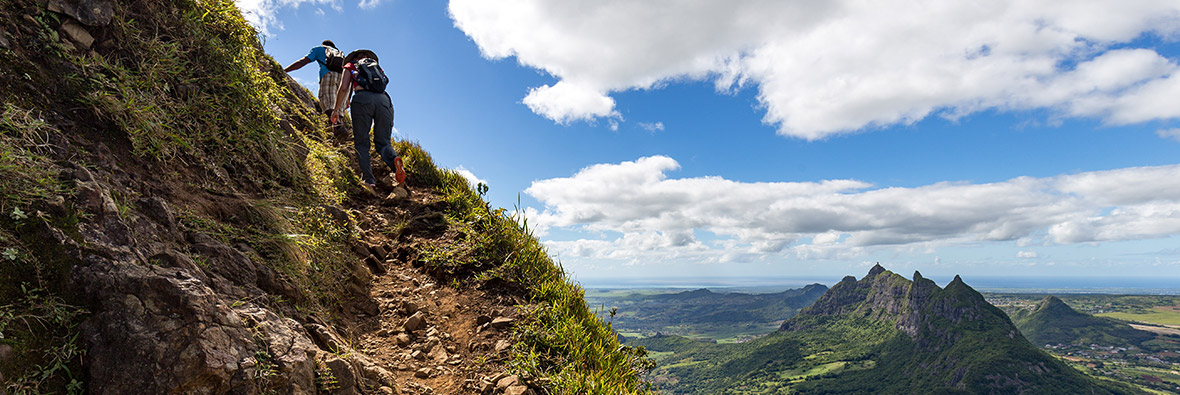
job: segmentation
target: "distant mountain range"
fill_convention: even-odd
[[[811,284],[802,288],[767,294],[719,293],[704,289],[667,294],[629,297],[616,299],[616,303],[629,306],[626,310],[637,314],[624,316],[646,321],[651,324],[666,323],[697,323],[751,321],[764,321],[769,322],[788,318],[813,302],[827,291],[827,287],[821,284]]]
[[[780,331],[748,343],[733,345],[704,344],[666,336],[637,340],[652,351],[673,353],[651,378],[666,391],[677,394],[726,393],[876,393],[905,394],[928,393],[1031,393],[1106,394],[1138,393],[1133,389],[1091,379],[1030,344],[1002,311],[992,305],[958,276],[943,289],[916,272],[912,281],[875,265],[861,281],[849,275],[822,295],[813,304],[782,324]]]
[[[780,322],[795,315],[803,308],[811,304],[828,290],[823,284],[813,284],[776,293],[758,294],[716,292],[705,289],[663,294],[638,293],[621,296],[604,297],[586,296],[589,307],[601,310],[600,317],[612,321],[615,329],[625,333],[641,333],[647,336],[658,334],[675,334],[715,340],[733,340],[763,335],[774,330]],[[610,318],[610,311],[617,308],[617,314]]]
[[[1015,324],[1026,338],[1035,345],[1082,344],[1098,344],[1118,346],[1139,346],[1142,342],[1154,339],[1155,335],[1150,332],[1135,329],[1123,322],[1105,317],[1097,317],[1076,311],[1056,296],[1047,296],[1031,310],[1019,310],[1012,317]]]

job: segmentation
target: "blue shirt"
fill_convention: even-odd
[[[306,57],[314,62],[319,63],[319,76],[321,79],[330,71],[326,66],[327,57],[325,46],[318,46],[312,48]]]

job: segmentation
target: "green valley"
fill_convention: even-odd
[[[760,294],[712,292],[706,289],[679,292],[663,291],[649,291],[613,292],[607,291],[587,292],[586,298],[589,308],[599,310],[600,318],[613,322],[614,328],[623,335],[629,337],[650,337],[658,334],[677,335],[702,340],[733,343],[747,341],[776,330],[784,319],[792,317],[801,309],[809,305],[827,290],[826,285],[812,284],[802,288],[773,293]]]

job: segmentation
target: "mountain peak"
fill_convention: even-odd
[[[939,317],[955,324],[968,320],[985,319],[998,325],[1011,325],[1006,319],[994,320],[992,316],[1003,316],[1003,313],[986,302],[983,297],[972,289],[957,274],[951,283],[942,288],[916,271],[912,281],[888,271],[878,263],[860,281],[850,281],[848,277],[832,288],[810,307],[801,312],[797,318],[810,315],[831,316],[849,314],[890,323],[913,338],[917,338],[930,321]],[[804,323],[787,321],[781,326],[785,330],[794,330],[806,327]]]
[[[1075,315],[1082,315],[1080,313],[1070,307],[1056,296],[1048,295],[1035,305],[1033,311],[1038,313],[1055,312],[1058,314]]]
[[[881,266],[878,261],[878,263],[873,266],[868,273],[868,277],[874,277],[886,271],[886,269]]]

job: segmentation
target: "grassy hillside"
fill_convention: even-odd
[[[1154,339],[1155,335],[1149,332],[1137,330],[1122,322],[1107,318],[1097,317],[1075,311],[1055,296],[1047,296],[1031,310],[1020,310],[1013,317],[1013,321],[1029,341],[1036,345],[1077,344],[1097,344],[1117,346],[1139,346],[1142,342]]]
[[[101,301],[83,299],[77,270],[90,258],[139,266],[150,271],[180,263],[197,278],[234,277],[239,274],[171,239],[151,240],[147,219],[174,218],[178,232],[232,248],[274,279],[241,295],[213,295],[235,301],[228,309],[246,304],[301,322],[347,329],[353,313],[348,307],[369,295],[349,290],[356,273],[352,251],[365,237],[382,234],[396,240],[410,224],[408,217],[376,229],[367,216],[383,214],[348,209],[371,197],[358,183],[347,143],[341,145],[312,106],[311,95],[283,74],[279,65],[261,50],[256,34],[230,0],[196,0],[99,2],[100,21],[79,20],[41,1],[0,0],[0,241],[0,369],[4,390],[11,393],[79,393],[87,390],[96,361],[81,363],[91,345],[80,333],[103,315]],[[510,371],[521,373],[557,393],[646,393],[639,377],[645,365],[642,351],[620,345],[612,332],[587,309],[582,293],[528,231],[524,219],[492,207],[458,174],[435,166],[426,150],[403,140],[395,148],[405,156],[412,190],[439,197],[435,206],[448,241],[413,252],[425,269],[456,290],[480,288],[522,297],[527,318],[514,327]],[[284,373],[274,370],[257,370],[265,383]],[[271,356],[261,353],[256,359],[262,368]],[[174,251],[146,257],[141,251]]]
[[[749,342],[737,344],[716,344],[699,342],[676,336],[660,336],[636,340],[635,344],[644,346],[657,359],[658,367],[651,373],[651,382],[668,394],[763,394],[790,393],[809,381],[827,379],[849,372],[872,368],[877,362],[873,350],[894,333],[887,325],[867,320],[846,320],[814,319],[815,330],[805,332],[776,332]]]

